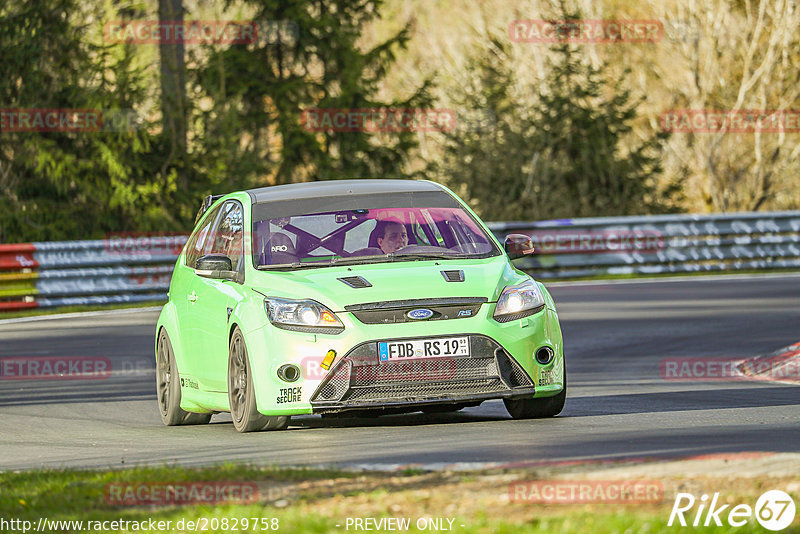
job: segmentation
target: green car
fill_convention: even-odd
[[[561,331],[553,300],[543,285],[514,267],[510,260],[533,252],[530,237],[512,233],[501,245],[470,208],[450,190],[430,181],[362,179],[280,185],[207,198],[174,270],[167,300],[156,327],[157,401],[165,425],[208,423],[213,413],[229,412],[239,432],[286,428],[292,415],[311,414],[360,416],[407,412],[448,412],[500,398],[513,418],[550,417],[561,412],[566,398],[566,375]]]

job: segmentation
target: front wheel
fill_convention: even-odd
[[[212,414],[198,413],[190,413],[180,408],[181,397],[180,380],[172,345],[166,330],[162,328],[158,338],[156,370],[157,400],[161,417],[164,424],[168,426],[199,424],[205,424],[209,422]]]
[[[504,399],[504,403],[509,414],[515,419],[527,419],[553,417],[557,415],[562,411],[565,404],[567,389],[567,381],[566,368],[564,365],[564,383],[562,391],[556,395],[551,397],[524,399]]]
[[[233,423],[236,430],[243,433],[264,430],[283,430],[288,426],[290,417],[286,416],[266,416],[257,411],[255,394],[246,346],[240,329],[236,326],[229,347],[228,384],[228,395]]]

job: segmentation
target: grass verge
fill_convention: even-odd
[[[169,467],[106,471],[35,471],[0,473],[0,519],[18,521],[16,531],[26,524],[34,531],[43,517],[46,532],[102,532],[260,532],[269,531],[309,533],[366,531],[383,532],[380,521],[393,518],[392,530],[429,531],[443,530],[458,533],[563,533],[680,532],[688,529],[666,524],[677,492],[721,492],[723,502],[753,504],[766,489],[787,489],[798,502],[797,482],[771,477],[730,479],[687,479],[681,476],[663,480],[663,497],[658,501],[635,504],[542,504],[510,499],[509,485],[520,480],[539,480],[548,473],[520,470],[462,472],[405,470],[391,473],[226,465],[199,469]],[[223,481],[254,485],[258,489],[254,498],[243,502],[215,502],[211,500],[180,506],[174,504],[158,505],[152,503],[120,506],[113,496],[123,494],[140,498],[152,496],[156,488],[201,487],[220,485]],[[767,532],[754,519],[740,527],[729,527],[722,516],[724,527],[687,527],[691,530],[719,533]],[[79,525],[54,525],[52,521],[83,521]],[[356,529],[356,519],[375,520]],[[797,531],[798,519],[788,531]],[[0,531],[13,531],[7,523]]]

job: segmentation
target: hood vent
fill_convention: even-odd
[[[338,278],[338,280],[344,283],[353,288],[363,288],[372,287],[372,284],[362,277],[358,276],[351,276],[347,277]]]
[[[465,280],[464,271],[462,270],[444,270],[446,271],[441,271],[441,273],[447,282],[462,282]]]

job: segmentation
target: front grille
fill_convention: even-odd
[[[495,358],[431,358],[402,361],[381,362],[372,364],[363,364],[357,367],[354,375],[350,381],[351,387],[371,386],[377,383],[406,383],[410,379],[416,382],[422,381],[483,379],[492,376],[498,376],[498,367]]]
[[[482,297],[460,297],[458,298],[420,299],[359,304],[345,306],[345,310],[352,313],[360,321],[365,324],[386,324],[412,322],[417,320],[408,317],[408,312],[422,307],[430,310],[434,313],[428,318],[423,320],[430,321],[468,318],[476,316],[482,304],[489,300]]]
[[[533,386],[531,379],[518,363],[492,339],[481,335],[469,335],[470,357],[431,358],[402,361],[379,362],[377,342],[363,343],[346,354],[334,367],[311,398],[312,406],[324,408],[334,406],[343,408],[386,403],[410,403],[506,392],[516,388],[529,388]]]
[[[396,402],[401,401],[413,402],[423,400],[434,400],[438,398],[448,398],[460,395],[471,395],[501,392],[507,389],[499,378],[475,380],[470,382],[451,382],[445,381],[422,384],[391,384],[377,387],[354,389],[346,400],[353,401],[383,401],[388,400]]]
[[[325,400],[337,400],[342,398],[349,388],[350,378],[352,367],[352,361],[344,360],[336,366],[325,383],[321,385],[316,395]]]

